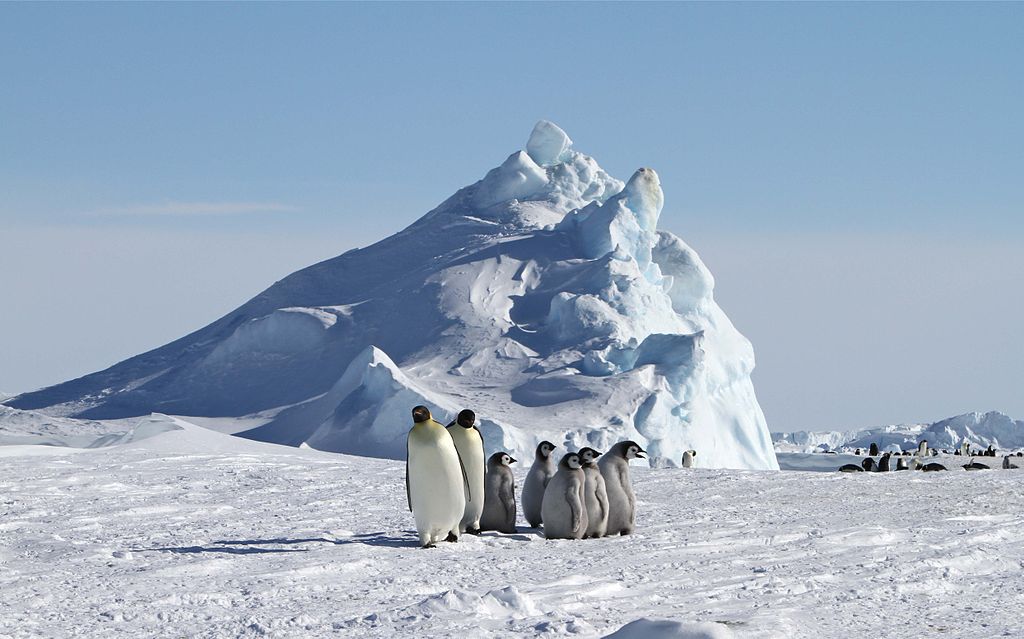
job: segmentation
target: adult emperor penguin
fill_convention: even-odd
[[[927,440],[920,440],[918,448],[917,455],[921,457],[927,457],[929,453]]]
[[[608,515],[608,499],[605,481],[595,460],[602,454],[592,448],[586,447],[579,451],[580,460],[585,479],[584,500],[588,523],[584,538],[597,538],[602,537],[606,534]]]
[[[414,424],[408,435],[407,448],[406,488],[409,506],[414,515],[421,545],[427,549],[442,540],[458,541],[459,525],[464,513],[466,502],[470,498],[467,480],[455,443],[445,427],[432,419],[430,412],[425,406],[416,406],[412,412]]]
[[[697,453],[696,451],[691,449],[684,452],[682,456],[682,467],[687,468],[693,467]]]
[[[536,528],[542,524],[542,505],[544,493],[549,480],[555,473],[555,465],[551,455],[556,446],[548,441],[542,441],[536,448],[534,462],[525,480],[522,495],[522,502],[525,518],[530,526]]]
[[[899,471],[909,470],[907,459],[904,457],[900,457],[897,462],[896,470]]]
[[[516,533],[515,523],[516,519],[515,485],[513,473],[509,465],[517,461],[505,452],[496,452],[489,458],[485,480],[484,499],[484,506],[480,524],[480,530],[494,530],[504,533]]]
[[[890,472],[890,459],[891,455],[888,451],[881,456],[881,457],[878,463],[878,472]]]
[[[459,531],[477,535],[480,531],[480,521],[484,506],[484,498],[485,456],[483,438],[476,424],[476,416],[472,410],[466,409],[460,412],[455,420],[447,426],[448,431],[455,443],[465,471],[469,487],[470,498],[466,503],[463,517],[459,525]]]
[[[546,539],[581,539],[586,532],[588,523],[587,511],[585,505],[585,477],[581,467],[581,459],[578,453],[566,453],[559,463],[558,468],[545,489],[542,505],[542,515],[544,526],[544,535]]]
[[[605,481],[609,504],[609,514],[606,535],[618,534],[625,535],[633,532],[635,525],[635,497],[631,485],[629,470],[629,460],[639,457],[643,458],[645,453],[636,442],[626,440],[615,444],[601,459],[598,465]]]
[[[969,443],[966,441],[962,442],[960,447],[959,452],[961,456],[969,456]]]

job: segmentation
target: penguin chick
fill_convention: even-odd
[[[463,515],[469,492],[465,473],[454,441],[444,426],[433,420],[429,410],[423,406],[416,406],[412,412],[414,422],[407,439],[406,489],[409,506],[413,513],[421,546],[432,547],[436,542],[444,540],[457,540],[460,521]]]
[[[464,513],[459,526],[460,531],[475,534],[480,533],[480,521],[484,506],[483,494],[484,490],[485,461],[484,444],[482,435],[476,425],[476,416],[472,410],[465,409],[458,414],[457,419],[448,425],[447,429],[453,440],[463,464],[469,489],[469,496],[466,502]]]
[[[548,441],[542,441],[536,448],[534,461],[526,477],[522,493],[522,503],[525,518],[530,526],[536,528],[542,524],[542,505],[544,493],[549,480],[555,473],[555,465],[551,455],[556,446]]]
[[[684,452],[682,456],[682,467],[687,468],[693,467],[697,453],[696,451],[691,449]]]
[[[635,525],[635,496],[632,489],[629,470],[629,460],[636,458],[645,458],[644,452],[636,442],[627,440],[617,443],[603,456],[598,464],[606,485],[609,505],[609,514],[606,535],[627,535],[633,532]]]
[[[586,447],[579,451],[580,458],[585,480],[584,495],[584,502],[588,522],[584,538],[597,538],[605,536],[607,527],[608,515],[608,497],[604,479],[595,460],[602,454],[592,448]]]
[[[496,452],[488,460],[484,492],[484,505],[480,525],[480,530],[495,530],[499,532],[512,534],[516,532],[516,515],[515,484],[514,475],[509,465],[517,461],[505,452]]]
[[[587,530],[587,513],[584,503],[585,476],[582,470],[580,456],[576,453],[568,453],[561,459],[557,470],[545,489],[542,505],[542,515],[544,526],[544,535],[546,539],[581,539]]]

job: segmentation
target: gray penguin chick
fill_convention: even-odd
[[[587,530],[587,514],[584,503],[585,478],[581,467],[580,456],[576,453],[568,453],[561,459],[556,472],[546,487],[542,504],[542,513],[544,525],[544,535],[546,539],[581,539]]]
[[[608,498],[604,479],[595,460],[602,454],[592,448],[586,447],[579,451],[582,468],[585,477],[584,500],[588,521],[584,538],[596,538],[603,537],[606,533],[608,517]]]
[[[537,447],[535,453],[535,459],[525,480],[522,495],[522,502],[524,515],[530,526],[536,528],[542,524],[542,505],[544,493],[549,480],[555,473],[555,465],[551,455],[556,446],[549,441],[542,441]]]
[[[513,473],[509,465],[517,461],[505,452],[499,452],[493,454],[488,460],[485,480],[483,512],[481,518],[480,530],[493,530],[504,533],[516,533],[516,513],[515,484]]]
[[[608,452],[604,454],[598,464],[605,482],[609,505],[609,514],[606,535],[618,534],[625,535],[633,533],[635,525],[635,496],[632,489],[629,471],[629,460],[637,457],[644,458],[644,452],[636,442],[627,440],[615,444]]]

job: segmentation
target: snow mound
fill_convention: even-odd
[[[698,450],[703,467],[778,469],[769,433],[752,385],[753,349],[714,301],[714,279],[693,249],[675,235],[656,229],[665,199],[657,171],[641,167],[625,183],[607,174],[592,158],[576,150],[567,133],[546,120],[536,124],[525,147],[397,234],[292,274],[216,322],[177,341],[89,376],[9,400],[14,407],[99,419],[162,413],[214,418],[271,415],[268,422],[242,434],[251,439],[365,455],[402,458],[411,406],[424,403],[445,420],[467,406],[477,412],[489,451],[503,449],[527,458],[540,438],[564,444],[604,447],[627,437],[648,448],[653,466],[679,466],[684,450]]]
[[[606,639],[732,639],[734,635],[728,627],[722,624],[709,622],[701,623],[685,623],[667,620],[644,619],[636,620],[627,624],[617,631],[610,634],[605,635]]]

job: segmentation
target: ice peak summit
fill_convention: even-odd
[[[538,164],[542,166],[549,166],[557,164],[564,160],[567,152],[571,149],[573,142],[565,132],[555,124],[547,120],[540,120],[535,126],[527,143],[526,150],[530,157]]]

